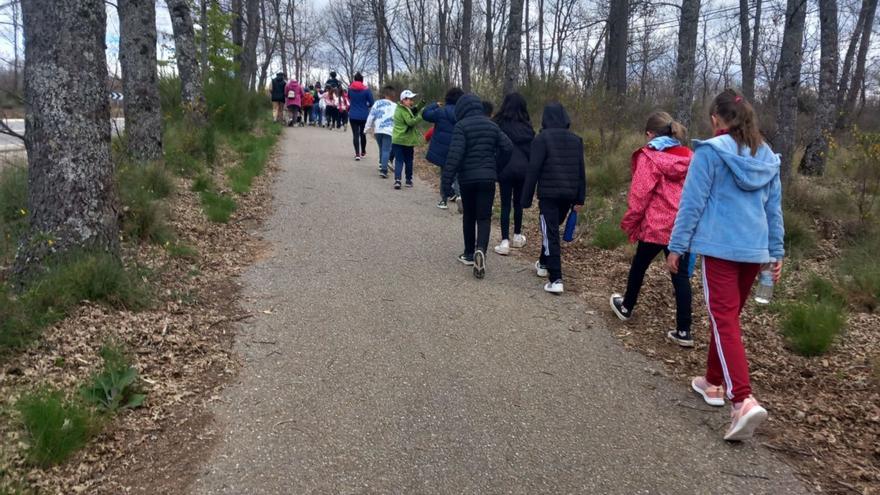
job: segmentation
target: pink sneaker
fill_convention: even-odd
[[[724,392],[723,387],[710,385],[705,378],[701,376],[693,378],[691,384],[694,391],[701,395],[706,403],[711,406],[720,407],[724,405]]]
[[[742,402],[734,406],[731,411],[732,422],[730,427],[724,436],[724,440],[731,441],[741,441],[749,439],[753,436],[755,431],[768,416],[768,412],[752,397],[750,396]]]

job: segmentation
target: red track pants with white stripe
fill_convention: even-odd
[[[748,364],[742,339],[739,316],[751,292],[751,288],[760,269],[761,264],[736,262],[704,256],[702,269],[704,292],[712,328],[710,339],[706,374],[705,378],[711,385],[724,386],[728,398],[735,403],[741,402],[751,394]]]

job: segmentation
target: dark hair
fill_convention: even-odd
[[[464,94],[462,89],[458,87],[451,87],[446,93],[444,99],[446,104],[454,105]]]
[[[331,71],[329,74],[331,78],[335,78],[337,75],[338,74],[334,71]]]
[[[357,81],[363,82],[363,76],[360,72],[356,72],[354,76],[354,80]]]
[[[505,96],[498,112],[494,115],[493,120],[497,123],[504,121],[519,122],[530,123],[530,118],[527,107],[527,103],[523,96],[516,91]]]
[[[482,104],[484,116],[491,117],[492,114],[494,110],[494,106],[493,103],[487,100],[482,100]]]
[[[397,93],[395,87],[391,85],[387,85],[382,88],[382,95],[390,99],[394,99]]]
[[[733,89],[726,89],[716,96],[710,107],[709,114],[721,119],[728,126],[727,132],[740,147],[746,146],[750,149],[751,155],[755,156],[759,147],[764,141],[759,129],[757,117],[752,106],[740,93]]]
[[[654,111],[648,118],[645,128],[645,132],[651,132],[658,136],[667,136],[675,138],[681,143],[685,143],[687,136],[687,128],[680,123],[674,120],[671,115],[664,111]]]

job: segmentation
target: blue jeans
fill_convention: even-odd
[[[376,133],[375,137],[379,151],[379,166],[382,173],[388,173],[388,163],[391,157],[392,143],[392,137],[391,135]]]
[[[406,181],[408,183],[412,182],[414,153],[414,147],[393,144],[392,147],[395,159],[395,169],[394,173],[396,182],[400,180],[405,167]]]

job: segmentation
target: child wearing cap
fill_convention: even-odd
[[[394,117],[394,124],[392,134],[392,152],[395,162],[395,168],[394,172],[395,178],[394,189],[401,189],[401,183],[402,173],[405,167],[406,187],[413,187],[412,177],[413,171],[414,148],[422,143],[423,138],[416,126],[422,119],[421,110],[415,102],[416,93],[406,88],[400,95],[400,103],[395,110]]]

